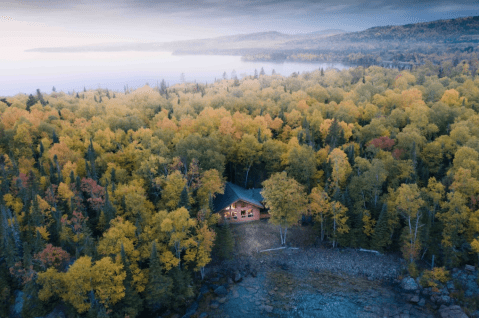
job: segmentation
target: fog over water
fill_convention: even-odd
[[[185,73],[186,82],[211,83],[216,79],[222,78],[224,72],[228,73],[226,78],[231,78],[231,72],[235,70],[238,78],[254,74],[255,68],[259,72],[262,66],[269,76],[273,70],[282,75],[288,76],[295,72],[312,71],[322,67],[326,69],[330,67],[343,69],[347,66],[337,63],[294,63],[248,62],[241,61],[241,56],[184,55],[180,56],[165,52],[95,52],[73,53],[50,53],[20,52],[14,58],[10,58],[8,62],[0,60],[0,96],[10,96],[20,93],[30,94],[35,92],[37,88],[44,92],[50,93],[53,86],[59,91],[82,91],[84,86],[88,89],[107,88],[116,91],[123,91],[125,84],[132,88],[137,88],[147,84],[154,86],[163,79],[171,85],[181,82],[181,74]]]

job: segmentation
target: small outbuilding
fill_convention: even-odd
[[[246,189],[229,182],[225,184],[224,194],[218,194],[213,201],[216,214],[219,213],[220,217],[220,223],[226,222],[231,223],[238,223],[252,221],[270,217],[266,209],[263,204],[264,199],[261,194],[261,188]]]

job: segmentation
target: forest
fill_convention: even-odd
[[[333,247],[367,248],[386,253],[400,253],[412,269],[434,257],[436,266],[454,267],[479,262],[479,79],[476,66],[468,60],[438,64],[427,62],[410,70],[387,69],[377,66],[322,70],[288,76],[262,74],[213,82],[209,84],[185,83],[167,87],[163,81],[156,87],[147,86],[122,92],[99,89],[68,93],[52,91],[1,97],[0,103],[0,316],[7,316],[17,290],[24,292],[23,317],[43,316],[61,302],[73,317],[136,317],[188,305],[194,298],[208,265],[224,243],[222,231],[212,207],[213,198],[223,191],[226,180],[247,188],[271,187],[277,180],[296,184],[302,214],[311,216],[319,239]]]

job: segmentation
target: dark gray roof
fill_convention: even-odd
[[[246,189],[231,183],[227,182],[225,185],[224,194],[218,194],[213,201],[215,212],[218,212],[235,202],[241,200],[252,204],[259,207],[264,208],[263,204],[261,202],[264,200],[261,194],[261,188],[257,189]]]

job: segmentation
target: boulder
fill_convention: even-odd
[[[424,298],[421,298],[419,302],[418,301],[418,306],[424,307],[422,306],[424,306],[426,302]]]
[[[233,279],[235,283],[237,283],[241,281],[242,280],[242,276],[240,272],[239,271],[235,271]]]
[[[218,296],[226,296],[228,292],[226,288],[224,286],[221,286],[217,287],[214,291],[214,293]]]
[[[442,305],[439,310],[439,314],[441,318],[468,318],[468,317],[462,310],[460,306],[456,305],[452,306],[448,306]]]
[[[469,272],[474,272],[475,270],[475,266],[469,265],[465,265],[465,270]]]
[[[274,309],[273,306],[267,305],[266,306],[265,304],[264,309],[267,313],[271,313],[273,310]]]
[[[418,295],[415,295],[411,297],[409,301],[412,303],[418,303],[419,301],[420,300]]]
[[[191,305],[190,305],[186,311],[185,315],[182,316],[182,318],[189,318],[196,313],[196,312],[198,308],[198,304],[199,303],[195,302]]]
[[[401,286],[404,290],[409,291],[414,291],[418,289],[418,285],[414,279],[410,277],[405,277],[401,282]]]
[[[213,309],[217,309],[219,307],[219,303],[216,301],[212,301],[210,304],[210,308]]]

